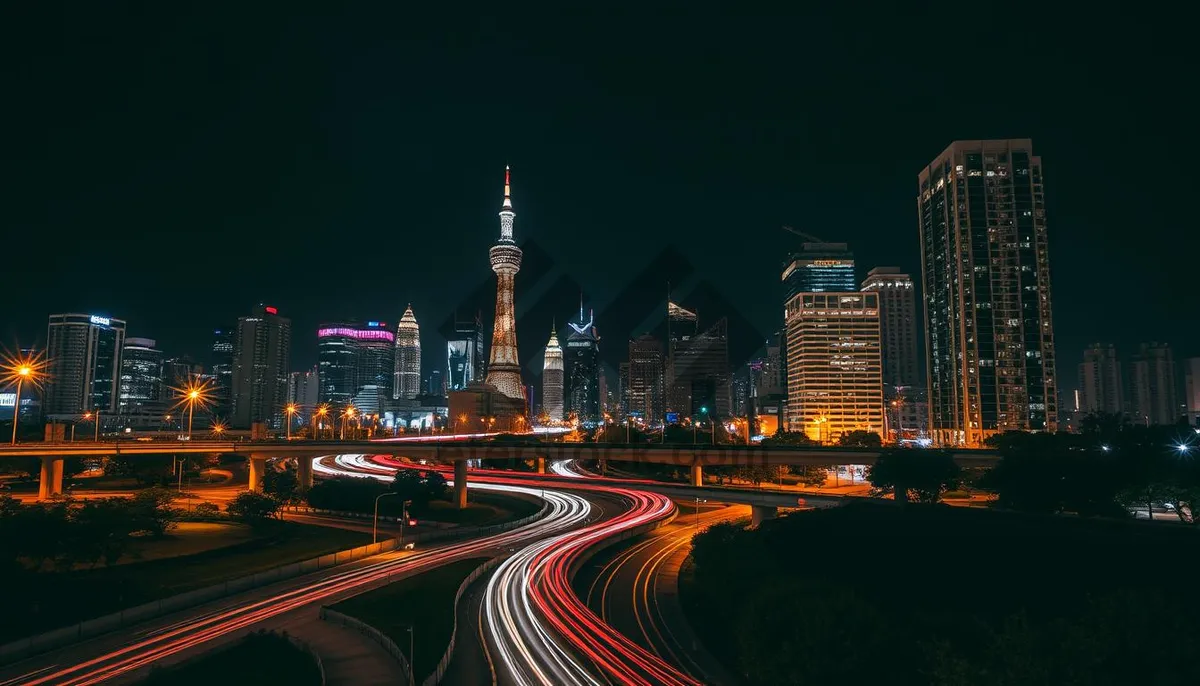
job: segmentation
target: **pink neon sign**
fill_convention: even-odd
[[[375,329],[369,330],[364,330],[342,327],[334,327],[330,328],[322,328],[318,330],[318,338],[326,337],[339,336],[348,337],[361,340],[381,340],[394,341],[395,335],[391,331]]]

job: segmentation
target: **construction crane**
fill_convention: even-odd
[[[827,242],[820,238],[798,230],[790,226],[786,225],[780,227],[784,230],[804,238],[808,242],[819,243],[823,243]]]

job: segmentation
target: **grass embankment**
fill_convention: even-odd
[[[270,520],[254,527],[234,528],[231,533],[241,539],[231,545],[213,548],[213,541],[184,540],[169,533],[164,539],[137,544],[144,557],[158,559],[95,569],[25,574],[16,587],[21,589],[21,593],[10,593],[5,603],[5,621],[0,623],[0,641],[6,641],[64,626],[144,603],[263,571],[271,568],[370,543],[370,534]],[[162,558],[156,550],[174,549],[175,557]],[[178,554],[190,547],[197,551],[193,554]]]
[[[1200,562],[1200,532],[1181,527],[1134,522],[1031,515],[943,506],[910,506],[858,503],[835,509],[796,513],[749,531],[719,526],[695,538],[692,566],[681,573],[681,599],[692,625],[712,652],[750,684],[867,683],[955,685],[1200,684],[1200,666],[1191,658],[1200,648],[1193,620],[1200,608],[1200,590],[1187,574]]]
[[[448,645],[454,626],[454,600],[459,587],[469,574],[485,562],[489,558],[474,558],[456,562],[351,598],[332,606],[334,610],[367,623],[392,639],[405,655],[409,655],[409,627],[415,628],[412,638],[415,657],[414,670],[418,684],[436,668]]]
[[[318,666],[309,653],[293,643],[283,634],[271,632],[257,632],[240,641],[233,646],[179,666],[153,671],[149,677],[140,682],[141,686],[207,686],[218,683],[241,683],[259,686],[318,686],[321,682]]]

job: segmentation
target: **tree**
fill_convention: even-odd
[[[397,472],[391,486],[391,491],[398,494],[402,500],[412,501],[413,510],[424,510],[432,500],[446,499],[450,491],[446,480],[440,473],[433,471],[424,472],[414,469],[405,469]]]
[[[247,491],[236,496],[226,507],[227,512],[231,516],[251,523],[264,520],[275,516],[281,505],[278,500],[270,496],[255,492]]]
[[[877,491],[892,491],[897,502],[906,502],[911,498],[918,502],[931,503],[937,502],[945,491],[957,486],[961,480],[961,470],[950,454],[939,451],[903,449],[888,450],[881,454],[874,465],[868,469],[867,478]]]
[[[309,505],[315,508],[366,513],[372,513],[376,496],[389,491],[388,486],[374,479],[345,476],[339,476],[317,482],[305,495]]]
[[[839,436],[838,445],[845,447],[874,448],[880,448],[882,445],[882,439],[878,433],[862,430],[855,430]]]
[[[757,487],[764,481],[774,478],[777,474],[776,470],[772,467],[764,465],[747,465],[736,468],[735,477],[751,483]]]
[[[792,474],[800,477],[799,482],[805,486],[814,487],[820,487],[824,485],[828,477],[828,467],[823,466],[805,465],[793,465],[789,468]]]
[[[220,512],[220,508],[216,503],[208,502],[203,502],[196,505],[192,510],[193,515],[199,518],[214,518],[219,516]]]
[[[263,477],[262,492],[277,499],[282,504],[292,504],[300,499],[300,491],[296,468],[289,464],[283,469],[267,469]]]
[[[772,437],[764,438],[760,445],[767,447],[779,447],[794,446],[801,447],[819,445],[803,432],[795,431],[785,431],[779,430]]]
[[[71,518],[71,542],[70,549],[77,560],[94,564],[99,560],[103,560],[106,566],[113,566],[128,549],[131,535],[140,529],[143,524],[132,510],[136,508],[133,499],[123,498],[89,499],[73,511]]]
[[[175,496],[175,492],[159,486],[138,491],[132,499],[130,505],[130,516],[134,523],[135,531],[145,531],[156,537],[160,537],[176,525],[179,517],[179,512],[171,507]]]

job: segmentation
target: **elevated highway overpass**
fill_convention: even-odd
[[[304,487],[312,484],[311,458],[333,454],[379,454],[455,465],[456,501],[465,505],[468,464],[474,461],[502,459],[536,459],[539,473],[545,471],[546,460],[594,460],[603,468],[609,461],[662,464],[689,469],[691,486],[703,486],[703,468],[713,466],[804,466],[872,465],[884,451],[879,449],[824,447],[770,447],[735,445],[704,445],[634,444],[484,441],[447,436],[418,439],[386,439],[365,441],[144,441],[32,443],[0,447],[0,457],[41,457],[39,498],[47,498],[62,492],[62,465],[65,456],[157,455],[206,454],[246,456],[249,464],[249,489],[259,490],[267,459],[297,458],[299,479]],[[1000,458],[994,450],[959,450],[951,454],[962,467],[989,467]]]

